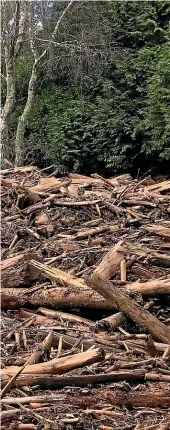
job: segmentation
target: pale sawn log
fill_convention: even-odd
[[[60,358],[55,358],[51,361],[40,363],[41,364],[26,365],[23,370],[23,374],[29,374],[33,375],[40,374],[44,375],[47,374],[61,374],[64,372],[74,369],[100,361],[104,359],[105,354],[103,348],[97,348],[95,349],[90,349],[84,352]],[[1,375],[2,377],[2,381],[6,378],[13,376],[15,373],[21,369],[16,366],[12,366],[2,369]]]
[[[95,272],[99,275],[104,279],[110,279],[113,275],[117,273],[120,267],[120,264],[124,257],[123,241],[119,241],[116,245],[111,248],[109,252],[105,255],[95,270]]]

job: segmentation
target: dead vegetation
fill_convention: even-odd
[[[15,168],[11,166],[1,172],[1,236],[2,250],[1,273],[1,296],[2,368],[1,415],[2,429],[18,430],[61,429],[97,429],[102,430],[123,429],[146,430],[152,429],[165,430],[170,428],[170,238],[170,180],[165,178],[134,180],[127,174],[107,179],[96,174],[90,177],[71,173],[67,178],[56,178],[55,173],[40,171],[34,166]]]

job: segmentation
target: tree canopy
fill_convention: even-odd
[[[37,74],[34,101],[25,119],[23,136],[22,157],[25,163],[33,162],[41,167],[53,163],[60,174],[70,171],[85,173],[97,171],[113,172],[131,170],[136,171],[145,171],[157,165],[161,168],[166,168],[170,159],[170,26],[170,3],[165,1],[94,1],[84,2],[74,1],[60,23],[58,30],[54,33],[56,24],[67,5],[67,2],[44,1],[40,2],[34,1],[30,27],[34,33],[34,48],[40,56],[46,49],[46,54],[36,72]],[[15,158],[14,141],[18,123],[28,99],[28,86],[34,61],[33,54],[28,41],[26,36],[15,64],[15,101],[11,109],[8,134],[8,145],[11,159]],[[2,79],[2,102],[6,97],[6,81]],[[2,60],[2,74],[5,74],[6,66]],[[6,19],[9,25],[11,11],[9,11]]]

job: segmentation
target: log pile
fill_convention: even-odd
[[[107,179],[97,174],[89,177],[72,173],[67,177],[59,178],[49,169],[41,171],[34,166],[11,167],[1,171],[1,249],[2,253],[1,270],[1,325],[2,329],[1,416],[1,428],[13,430],[22,429],[96,429],[103,430],[122,429],[147,430],[152,429],[165,430],[170,428],[170,196],[170,180],[147,177],[137,180],[126,174]]]

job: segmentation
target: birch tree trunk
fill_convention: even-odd
[[[34,57],[34,62],[28,88],[28,94],[27,101],[22,114],[19,119],[17,129],[15,141],[15,166],[22,166],[24,162],[24,136],[26,124],[30,113],[34,103],[36,87],[37,79],[38,68],[42,61],[42,60],[46,55],[48,51],[48,48],[44,50],[42,54],[38,56],[37,51],[34,46],[33,33],[31,27],[31,21],[29,30],[30,34],[30,47]],[[59,26],[62,20],[66,13],[69,9],[74,1],[75,0],[71,0],[60,16],[56,24],[53,32],[51,36],[50,42],[54,42]]]
[[[36,85],[37,79],[37,60],[35,60],[32,70],[31,78],[30,79],[28,89],[28,96],[27,101],[22,114],[19,118],[18,123],[15,141],[15,165],[18,166],[22,166],[24,161],[24,137],[25,129],[28,117],[30,113],[34,102]]]
[[[14,64],[14,60],[13,58],[8,51],[7,46],[5,49],[5,54],[6,76],[6,92],[7,90],[5,104],[2,111],[1,118],[1,125],[0,123],[1,131],[1,158],[8,158],[9,156],[10,151],[8,139],[8,123],[14,106],[15,100],[15,77]]]
[[[8,29],[9,23],[9,17],[8,2],[4,3],[1,12],[2,10],[2,45],[4,49],[5,70],[6,90],[6,98],[4,106],[2,110],[0,122],[1,138],[1,159],[9,158],[11,150],[9,145],[8,130],[9,123],[14,106],[15,100],[15,83],[16,79],[15,72],[15,68],[17,60],[25,39],[25,30],[27,18],[27,1],[22,0],[22,2],[18,1],[15,2],[15,7],[11,18],[12,26],[10,30]]]

